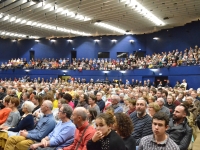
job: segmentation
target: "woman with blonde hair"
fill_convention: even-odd
[[[153,117],[156,112],[160,111],[161,108],[160,107],[156,102],[153,102],[149,104],[148,107],[148,113],[150,117]]]

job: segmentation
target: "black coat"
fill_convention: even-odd
[[[167,134],[168,133],[170,138],[179,146],[180,150],[187,150],[191,140],[192,134],[192,130],[189,126],[186,117],[183,123],[179,125],[178,126],[174,125],[173,119],[171,117],[169,124],[169,129],[167,130]]]

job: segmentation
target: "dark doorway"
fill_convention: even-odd
[[[156,88],[160,82],[162,82],[162,86],[165,86],[168,79],[168,76],[156,76],[155,78],[155,82],[154,80],[155,84]]]
[[[71,51],[71,63],[73,58],[77,58],[77,52],[75,51]]]
[[[134,51],[133,53],[135,56],[135,58],[138,58],[145,57],[146,53],[145,51]]]
[[[30,51],[30,60],[35,59],[35,51]]]

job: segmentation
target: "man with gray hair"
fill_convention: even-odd
[[[170,117],[170,112],[169,107],[168,109],[165,105],[164,107],[165,102],[163,98],[160,97],[159,99],[158,97],[156,101],[157,103],[160,107],[161,108],[160,111],[165,113],[169,116],[167,117]]]
[[[147,102],[142,98],[139,98],[136,103],[136,111],[132,112],[130,115],[130,117],[132,121],[134,126],[134,130],[132,134],[132,135],[135,139],[136,141],[136,145],[138,146],[140,142],[141,138],[143,138],[145,136],[152,134],[152,129],[151,124],[152,120],[150,116],[146,113],[147,106]]]
[[[71,143],[73,143],[75,131],[76,127],[75,126],[70,119],[73,111],[71,107],[67,104],[63,104],[59,110],[58,117],[61,121],[59,121],[54,129],[49,135],[42,139],[40,143],[37,143],[30,146],[30,149],[44,150],[48,149],[49,150],[54,150],[56,146],[58,148],[63,148],[63,147],[71,145]],[[42,148],[43,147],[45,148]]]
[[[41,110],[44,115],[38,122],[33,130],[28,131],[24,130],[19,132],[20,136],[13,136],[9,137],[5,145],[5,150],[27,150],[31,144],[35,143],[35,141],[39,142],[53,130],[56,124],[54,117],[52,113],[53,105],[51,101],[49,100],[45,100],[41,106]]]
[[[120,97],[117,95],[111,95],[111,105],[109,107],[113,108],[115,114],[116,113],[123,113],[123,109],[121,105],[120,104]]]

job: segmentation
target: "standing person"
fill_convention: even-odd
[[[114,128],[116,131],[120,136],[123,140],[125,144],[126,148],[126,150],[136,150],[136,143],[135,139],[131,135],[133,131],[133,124],[130,118],[127,114],[121,113],[116,113],[115,116],[115,121]]]
[[[152,134],[152,130],[151,125],[152,119],[146,112],[147,107],[147,103],[143,98],[139,98],[136,102],[136,111],[134,111],[134,112],[130,114],[130,117],[132,121],[134,126],[134,130],[132,134],[132,135],[136,140],[136,145],[139,145],[141,138],[148,135]]]
[[[113,114],[109,113],[103,113],[98,116],[97,117],[95,121],[96,123],[96,131],[91,140],[88,141],[87,146],[87,150],[103,150],[107,149],[112,150],[126,150],[125,145],[123,141],[119,135],[114,131],[113,132],[112,127],[115,122],[115,120]]]
[[[151,135],[146,136],[142,138],[138,148],[138,150],[147,150],[149,149],[154,150],[158,149],[173,150],[179,150],[179,148],[177,144],[170,138],[168,134],[166,134],[166,130],[168,129],[169,125],[169,116],[162,112],[157,112],[153,117],[152,124],[152,128],[153,134]]]

